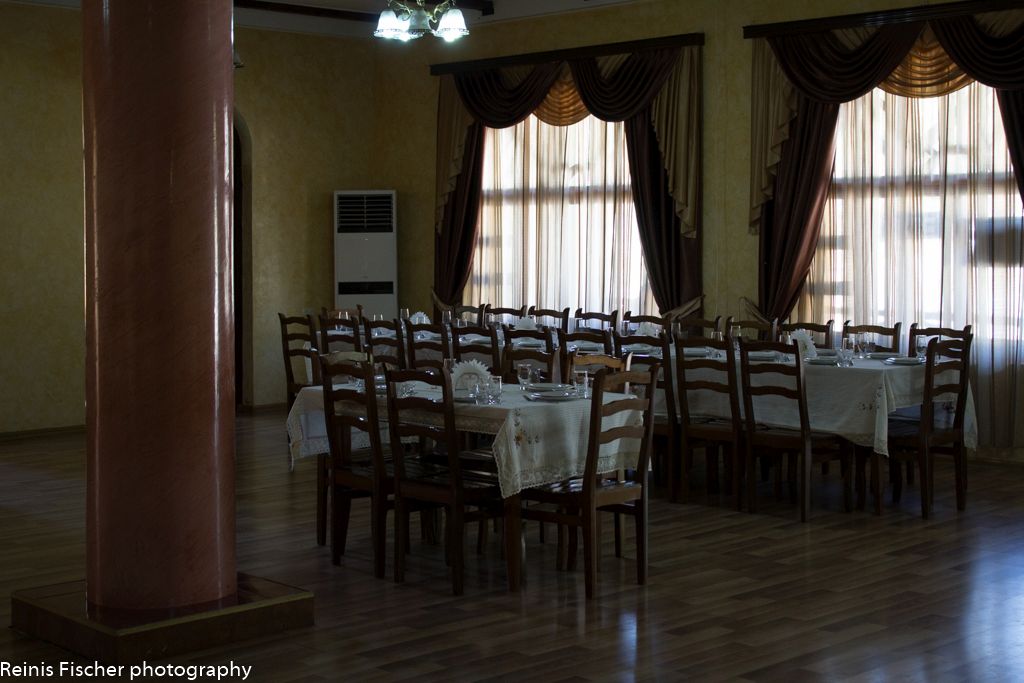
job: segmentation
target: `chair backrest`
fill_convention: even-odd
[[[637,315],[627,312],[623,317],[623,323],[628,324],[632,327],[636,327],[644,323],[647,323],[658,326],[661,330],[671,331],[672,318],[653,315]]]
[[[553,348],[537,348],[515,347],[507,342],[502,351],[501,375],[504,382],[509,383],[518,383],[518,366],[525,363],[532,368],[540,369],[545,374],[545,381],[552,381],[554,377],[554,372],[558,357]]]
[[[972,325],[966,325],[962,330],[953,328],[931,327],[919,327],[917,323],[912,323],[909,332],[909,338],[908,355],[912,356],[916,355],[916,349],[917,337],[936,337],[963,340],[972,335]]]
[[[936,401],[947,401],[951,396],[955,403],[953,427],[958,430],[963,429],[969,377],[970,349],[974,336],[968,332],[964,338],[941,340],[933,337],[929,342],[926,354],[924,397],[921,412],[921,423],[923,428],[930,430],[934,427],[934,409]]]
[[[527,307],[524,305],[520,307],[500,307],[492,306],[488,304],[484,311],[484,320],[486,321],[488,315],[494,315],[494,324],[503,324],[511,321],[513,322],[521,318],[526,316]]]
[[[617,346],[619,355],[623,357],[622,347],[630,344],[632,340],[641,340],[636,343],[647,344],[657,349],[657,352],[630,352],[630,371],[640,371],[652,368],[656,365],[664,369],[656,378],[655,386],[663,391],[666,414],[671,422],[675,422],[678,418],[676,407],[675,394],[670,362],[672,345],[671,336],[668,329],[663,329],[657,337],[652,337],[636,335],[628,337],[617,336]]]
[[[741,414],[739,407],[739,387],[734,346],[731,341],[693,338],[675,340],[676,353],[675,358],[679,411],[684,437],[692,422],[691,395],[709,392],[727,398],[733,427],[734,443],[742,429]],[[687,349],[712,350],[714,355],[697,355],[687,353]]]
[[[752,340],[765,341],[774,341],[778,339],[779,328],[777,320],[765,321],[753,319],[749,320],[734,320],[733,316],[728,316],[722,326],[723,336],[727,339],[731,339],[732,329],[737,326],[739,327],[741,336]],[[754,334],[747,334],[750,332]]]
[[[468,360],[474,355],[483,357],[485,363],[493,373],[499,372],[501,366],[500,349],[496,328],[479,326],[469,326],[452,329],[452,341],[453,357],[458,361]],[[476,335],[477,339],[466,339],[471,335]]]
[[[583,311],[582,308],[577,308],[573,317],[584,322],[585,325],[591,326],[594,321],[598,322],[603,329],[617,330],[619,326],[619,311],[615,310],[610,313],[597,312],[593,311]]]
[[[750,342],[740,339],[740,362],[744,411],[747,437],[754,444],[758,421],[758,415],[755,408],[759,403],[755,398],[768,397],[796,402],[800,423],[800,433],[805,445],[809,448],[810,440],[810,431],[803,372],[803,362],[797,342],[789,345],[778,342]],[[796,363],[787,363],[775,361],[763,362],[750,362],[749,353],[764,351],[793,355]]]
[[[636,334],[624,335],[616,331],[612,333],[614,350],[615,354],[622,356],[627,352],[625,347],[634,346],[644,346],[657,348],[660,352],[664,346],[670,342],[670,333],[663,329],[657,336]],[[650,351],[640,348],[638,349],[633,349],[635,355],[650,353]]]
[[[537,319],[538,324],[550,329],[568,331],[568,323],[571,310],[567,307],[561,310],[539,308],[531,304],[526,315],[533,316]],[[551,320],[543,321],[542,318],[547,318]]]
[[[286,377],[286,385],[288,397],[288,405],[290,410],[296,394],[305,386],[320,384],[317,345],[313,320],[311,315],[299,316],[289,316],[279,313],[279,321],[281,330],[282,346]],[[299,359],[310,362],[312,378],[307,381],[298,381],[296,375],[294,364]]]
[[[405,325],[406,334],[404,338],[408,351],[408,368],[415,369],[427,367],[439,369],[443,368],[443,359],[452,357],[448,327],[442,324],[417,324],[406,320]]]
[[[386,473],[380,436],[380,426],[373,363],[369,362],[368,354],[357,352],[338,352],[334,354],[321,356],[319,360],[321,371],[325,415],[332,466],[348,466],[351,462],[351,429],[356,429],[366,433],[369,438],[374,480],[384,480]],[[358,354],[364,358],[362,362],[342,357],[341,354]],[[353,380],[362,380],[363,390],[358,390]]]
[[[612,372],[608,370],[600,370],[594,380],[592,392],[585,473],[583,481],[584,490],[596,488],[599,474],[606,468],[599,466],[599,459],[601,446],[625,439],[639,439],[641,443],[636,469],[638,485],[645,486],[650,456],[654,421],[653,410],[656,380],[661,365],[655,364],[643,371],[630,371]],[[629,421],[625,424],[611,425],[605,423],[624,411],[641,411],[640,423]],[[606,396],[612,393],[622,393],[626,395],[606,401]],[[621,418],[612,422],[621,422]]]
[[[472,325],[479,326],[483,324],[483,320],[484,312],[488,305],[482,303],[476,306],[470,305],[457,305],[453,307],[453,317],[456,319],[463,319],[467,321]]]
[[[344,318],[328,317],[321,315],[319,319],[320,327],[320,348],[324,353],[336,350],[350,350],[361,351],[363,347],[363,338],[359,318]]]
[[[536,350],[541,349],[547,352],[554,352],[554,345],[551,334],[548,330],[544,329],[528,330],[519,330],[509,325],[503,325],[502,332],[504,338],[505,346],[528,347],[532,347]]]
[[[631,367],[633,353],[628,353],[623,356],[600,354],[579,354],[575,352],[570,352],[566,369],[563,377],[568,381],[576,369],[584,368],[591,373],[595,373],[605,369],[614,372],[628,371]]]
[[[856,334],[871,334],[889,337],[889,344],[882,344],[875,342],[877,351],[887,351],[897,353],[900,351],[900,338],[902,323],[898,322],[891,327],[867,324],[861,325],[854,325],[848,320],[844,322],[841,339],[846,339],[849,335]]]
[[[394,465],[396,487],[400,492],[401,482],[407,475],[407,453],[403,439],[415,438],[431,440],[445,448],[450,474],[450,491],[454,497],[462,487],[459,441],[455,426],[453,395],[450,375],[444,372],[436,373],[425,370],[390,370],[385,371],[390,442]],[[405,396],[400,387],[404,382],[421,382],[440,390],[441,400],[420,396]]]
[[[583,355],[590,352],[594,349],[607,356],[612,356],[614,352],[613,340],[610,330],[595,330],[578,331],[570,333],[559,330],[557,334],[560,367],[563,379],[569,378],[570,365],[569,358],[571,354],[576,353]],[[578,347],[584,344],[584,350],[578,352]]]
[[[712,332],[722,331],[722,316],[717,316],[713,319],[709,319],[696,316],[687,316],[683,317],[678,317],[673,319],[673,336],[684,338],[691,336],[710,338]]]
[[[399,319],[389,320],[370,321],[364,318],[363,323],[365,347],[372,354],[375,365],[380,366],[388,366],[403,369],[407,366],[407,353],[404,342],[403,327]]]
[[[834,320],[829,319],[827,323],[797,322],[786,323],[779,326],[779,334],[786,332],[792,332],[801,329],[808,331],[811,335],[816,347],[830,349],[834,347],[833,338],[833,334]]]

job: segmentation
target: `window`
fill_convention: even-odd
[[[471,273],[463,301],[504,306],[535,305],[546,308],[581,307],[587,310],[645,313],[657,311],[648,282],[635,217],[623,124],[603,122],[591,116],[572,126],[550,126],[532,116],[517,126],[486,132],[480,225]]]
[[[1015,182],[994,90],[975,83],[943,97],[907,99],[877,90],[841,107],[836,135],[836,152],[830,196],[826,204],[819,241],[805,291],[794,315],[795,319],[884,324],[898,322],[959,328],[973,324],[974,340],[972,381],[979,419],[979,440],[983,445],[1022,446],[1021,433],[1007,416],[1020,413],[1024,403],[1024,238],[1021,198]]]

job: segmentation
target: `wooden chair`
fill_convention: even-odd
[[[724,338],[730,338],[734,326],[739,326],[743,337],[753,340],[764,341],[777,341],[779,332],[777,318],[767,322],[753,319],[749,320],[734,320],[732,316],[728,316],[722,328]],[[746,334],[751,331],[754,334]]]
[[[495,307],[488,304],[484,311],[484,321],[486,321],[488,315],[493,315],[496,324],[507,322],[499,319],[499,317],[508,316],[514,319],[512,323],[526,316],[527,307],[524,305],[520,307]]]
[[[393,478],[387,472],[381,441],[373,362],[358,362],[335,360],[325,355],[320,358],[325,417],[330,451],[329,484],[331,491],[331,542],[332,562],[337,565],[345,551],[352,498],[370,497],[371,525],[375,576],[382,578],[385,572],[386,518],[388,510],[393,508]],[[353,453],[351,435],[353,429],[367,434],[370,448]],[[357,391],[354,386],[344,386],[342,379],[363,379],[365,390]]]
[[[962,329],[935,327],[919,327],[917,323],[913,323],[910,328],[909,335],[908,356],[917,356],[916,345],[918,337],[934,337],[963,340],[973,336],[972,331],[972,325],[967,325]]]
[[[453,357],[458,361],[469,360],[473,355],[482,357],[485,363],[493,373],[499,372],[501,366],[500,349],[496,328],[480,326],[469,326],[452,329],[452,343]],[[484,339],[470,340],[466,338],[472,334]]]
[[[342,318],[326,317],[321,315],[319,320],[320,326],[320,350],[325,353],[340,350],[346,350],[363,351],[363,335],[359,318]]]
[[[786,323],[779,326],[779,334],[786,332],[792,332],[800,329],[804,329],[811,333],[814,343],[817,348],[821,348],[830,349],[834,348],[833,335],[834,320],[829,319],[825,324],[806,322],[798,322]]]
[[[664,326],[658,336],[636,335],[623,336],[617,332],[613,334],[616,352],[621,358],[629,355],[631,359],[629,369],[633,371],[645,371],[657,365],[666,369],[657,378],[656,389],[661,390],[664,400],[664,411],[659,410],[654,413],[653,434],[664,442],[664,448],[653,449],[654,469],[658,483],[669,482],[669,487],[676,478],[674,463],[679,437],[679,417],[676,409],[674,386],[671,369],[671,332]],[[649,350],[638,349],[636,345],[649,346]]]
[[[403,369],[407,368],[407,351],[405,347],[402,323],[398,319],[371,321],[363,318],[364,348],[371,353],[375,366],[379,367],[383,366]]]
[[[596,321],[600,323],[602,329],[617,330],[619,327],[619,311],[615,310],[610,313],[596,312],[591,311],[587,312],[583,311],[582,308],[577,308],[574,315],[574,319],[581,320],[588,325]],[[581,331],[577,329],[576,332]]]
[[[854,325],[848,320],[844,322],[841,339],[846,339],[849,335],[858,334],[872,334],[889,337],[889,343],[885,344],[875,343],[876,351],[899,353],[900,349],[900,335],[902,326],[902,322],[896,322],[894,326],[890,327],[866,324],[864,325]]]
[[[310,386],[318,386],[320,383],[317,345],[313,320],[311,315],[299,316],[288,316],[278,313],[281,330],[282,346],[285,369],[288,410],[291,410],[297,395],[302,388]],[[294,364],[299,359],[309,363],[312,377],[305,381],[299,381],[296,376]]]
[[[408,352],[408,369],[429,368],[443,369],[443,359],[452,357],[449,333],[447,326],[440,324],[417,324],[406,320],[404,338]]]
[[[595,594],[599,551],[598,512],[607,512],[631,515],[635,521],[637,581],[641,585],[646,582],[647,562],[647,515],[648,497],[647,474],[653,426],[653,407],[654,387],[660,367],[655,363],[648,372],[618,372],[600,371],[595,379],[592,394],[584,476],[552,485],[527,489],[521,493],[522,500],[554,506],[555,510],[529,506],[522,508],[522,518],[547,521],[582,529],[586,598],[593,598]],[[598,465],[598,453],[602,445],[616,442],[622,439],[640,439],[640,450],[636,467],[631,478],[608,477]],[[642,423],[610,426],[607,420],[627,410],[642,413]],[[614,392],[628,393],[626,397],[605,401],[605,395]],[[630,391],[643,397],[636,398]]]
[[[922,517],[927,519],[931,511],[934,495],[934,453],[950,454],[954,461],[956,501],[958,511],[964,511],[966,504],[967,474],[964,447],[964,424],[969,372],[970,352],[973,336],[968,332],[963,339],[930,339],[926,354],[924,393],[919,420],[891,419],[889,423],[889,458],[917,463],[921,485],[921,501]],[[898,503],[900,496],[900,481],[894,481],[894,500]],[[942,407],[942,402],[949,400],[955,403],[951,413]]]
[[[589,372],[595,374],[601,370],[608,370],[612,372],[628,371],[631,367],[632,353],[628,353],[623,356],[619,356],[600,354],[579,354],[571,352],[568,357],[566,378],[571,378],[573,372],[577,369],[584,368]]]
[[[549,309],[544,309],[531,305],[528,310],[527,315],[534,316],[537,320],[539,326],[543,326],[548,329],[562,330],[567,333],[569,321],[570,309],[567,307],[561,310]],[[553,324],[546,324],[541,321],[542,318],[550,318]]]
[[[841,460],[844,483],[844,501],[846,511],[850,511],[852,504],[853,456],[850,444],[837,436],[814,432],[810,429],[804,380],[804,367],[798,344],[787,345],[775,342],[750,342],[740,339],[741,371],[745,421],[747,498],[749,512],[756,512],[756,458],[775,457],[781,467],[783,453],[796,454],[796,474],[801,522],[806,522],[810,515],[810,477],[813,462]],[[791,401],[793,410],[797,411],[800,425],[798,429],[769,427],[759,423],[755,398],[767,396]],[[795,355],[795,363],[766,362],[750,363],[750,352],[763,351]]]
[[[717,316],[713,319],[708,319],[697,316],[687,316],[673,319],[673,333],[674,337],[684,337],[695,336],[703,338],[710,338],[712,333],[718,331],[722,331],[722,316]]]
[[[464,540],[466,523],[487,518],[500,517],[504,514],[504,504],[496,478],[489,474],[466,471],[462,468],[458,434],[455,427],[451,380],[447,373],[434,373],[424,370],[386,370],[389,427],[394,473],[396,521],[395,544],[395,582],[403,583],[407,540],[408,513],[412,504],[419,503],[444,507],[446,514],[446,553],[451,569],[453,594],[462,595],[464,587]],[[442,446],[447,456],[447,465],[438,465],[423,461],[407,451],[403,439],[416,438]],[[442,401],[418,396],[400,396],[398,384],[413,381],[423,382],[440,390]],[[506,534],[506,553],[519,552],[520,538],[510,540]],[[424,416],[438,425],[426,426]],[[510,586],[519,578],[509,576]]]
[[[598,330],[577,331],[570,333],[559,330],[557,334],[561,376],[565,379],[570,378],[569,356],[575,352],[582,356],[595,350],[603,355],[611,357],[614,351],[612,334],[610,330]]]
[[[734,346],[730,341],[695,338],[686,338],[675,342],[681,449],[680,459],[681,477],[678,483],[681,487],[681,499],[686,501],[689,491],[689,476],[692,466],[694,449],[702,446],[705,450],[708,493],[712,493],[717,479],[718,467],[717,451],[720,445],[728,446],[727,477],[737,510],[742,509],[741,483],[744,479],[743,435],[743,424],[739,406],[739,387]],[[729,418],[707,416],[694,409],[692,398],[714,401],[727,402]],[[687,353],[688,349],[703,350],[707,348],[714,351],[716,356],[709,357]]]
[[[542,370],[546,376],[546,381],[553,381],[556,376],[555,370],[558,359],[549,331],[536,330],[517,330],[509,326],[505,326],[503,331],[505,342],[502,353],[501,374],[505,382],[518,383],[517,368],[522,362]]]
[[[482,303],[476,306],[468,305],[458,305],[452,308],[454,319],[462,319],[468,321],[470,325],[479,326],[483,326],[484,317],[484,313],[488,305]]]
[[[649,323],[657,326],[662,330],[671,333],[672,325],[672,319],[666,317],[651,315],[635,315],[628,311],[623,317],[623,323],[638,326],[644,323]]]

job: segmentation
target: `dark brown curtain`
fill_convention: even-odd
[[[592,114],[607,122],[624,121],[634,201],[640,237],[652,292],[661,311],[671,310],[700,295],[702,286],[701,271],[700,238],[684,238],[671,194],[668,176],[652,123],[651,104],[679,61],[680,51],[678,47],[631,54],[609,77],[602,76],[596,58],[569,61],[573,77],[582,100]]]
[[[931,26],[944,50],[972,78],[996,90],[1009,150],[1019,190],[1024,199],[1024,25],[1004,36],[992,36],[983,31],[974,18],[969,15],[931,21]]]
[[[508,85],[500,70],[493,69],[457,73],[455,77],[456,87],[465,106],[477,121],[490,128],[504,128],[515,125],[525,119],[543,102],[559,75],[560,62],[536,65],[522,82],[513,86]]]
[[[484,125],[477,121],[468,126],[462,169],[455,186],[445,206],[440,230],[435,233],[434,291],[437,298],[446,305],[454,305],[460,302],[461,296],[469,277],[478,224],[477,219],[481,195],[484,151]]]
[[[848,49],[830,32],[769,37],[768,41],[782,69],[797,90],[798,98],[797,116],[791,121],[789,138],[782,148],[772,201],[765,207],[762,231],[759,270],[759,304],[764,317],[786,319],[794,307],[810,267],[819,233],[824,201],[831,175],[835,127],[839,103],[855,99],[870,91],[898,66],[912,46],[923,28],[922,23],[905,23],[882,27],[858,48]]]
[[[663,162],[649,107],[625,121],[625,129],[633,195],[639,229],[639,234],[653,295],[661,311],[669,311],[700,295],[702,287],[701,250],[702,231],[692,238],[683,236],[674,201],[669,191],[669,178]]]

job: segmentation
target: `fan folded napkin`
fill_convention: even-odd
[[[536,330],[537,328],[536,322],[534,319],[527,317],[521,317],[515,324],[514,328],[517,330]]]
[[[431,320],[425,312],[421,311],[418,311],[411,315],[409,319],[411,323],[416,324],[430,324]]]
[[[478,383],[482,384],[490,377],[490,373],[485,365],[479,361],[476,360],[460,361],[454,365],[452,372],[452,385],[453,389],[467,389]]]
[[[801,356],[806,359],[812,359],[817,357],[817,352],[812,338],[810,332],[804,329],[799,329],[792,332],[791,337],[798,345],[800,350]]]

